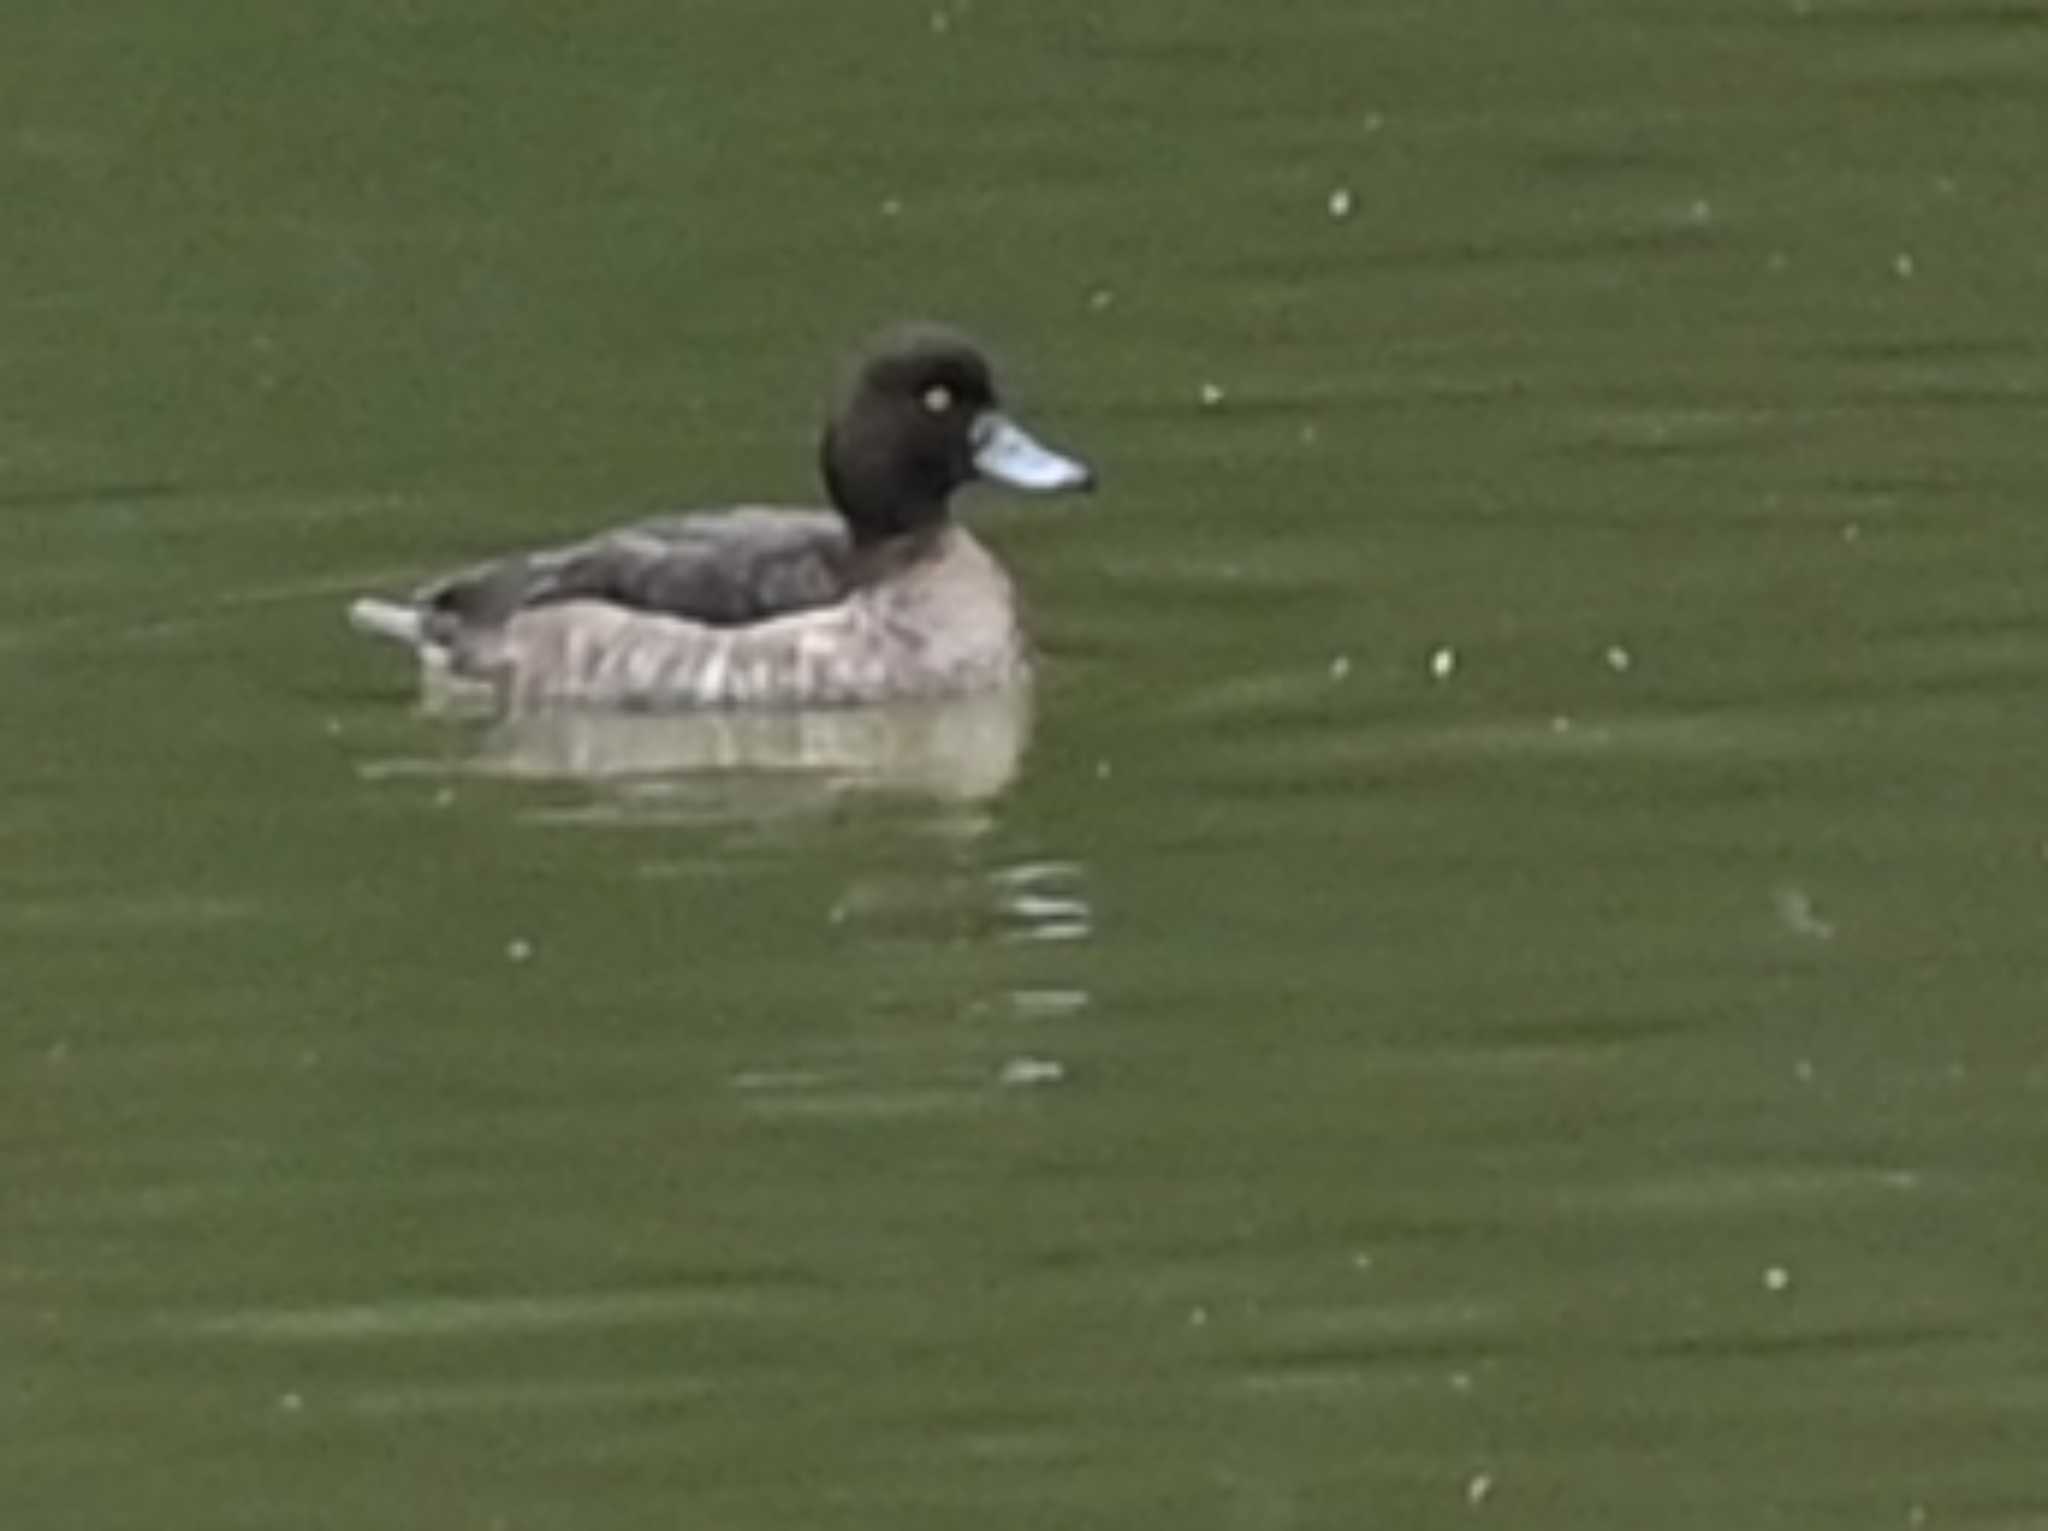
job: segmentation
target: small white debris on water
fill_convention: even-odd
[[[1097,780],[1108,780],[1113,773],[1112,763],[1104,757],[1096,762],[1095,773]]]
[[[1712,222],[1713,210],[1710,202],[1703,197],[1692,202],[1686,210],[1686,221],[1696,226],[1702,226]]]
[[[900,215],[903,209],[903,202],[898,198],[893,196],[883,200],[880,206],[880,211],[884,217],[894,218]]]
[[[455,790],[451,787],[444,786],[437,791],[431,801],[436,808],[445,808],[451,806],[456,800]]]
[[[1550,731],[1554,734],[1561,735],[1571,732],[1574,726],[1573,720],[1569,716],[1560,714],[1552,717],[1549,721]]]
[[[1840,536],[1844,543],[1853,545],[1861,540],[1862,530],[1859,522],[1849,522],[1843,526]]]
[[[1329,679],[1333,682],[1341,682],[1347,678],[1351,671],[1352,661],[1348,654],[1339,654],[1331,660],[1328,669]]]
[[[1792,1281],[1791,1274],[1787,1268],[1775,1265],[1766,1268],[1762,1274],[1762,1284],[1766,1290],[1775,1293],[1781,1293],[1789,1289]]]
[[[951,19],[944,11],[933,11],[930,16],[930,30],[935,34],[943,34],[950,30]]]
[[[1896,276],[1903,280],[1916,276],[1917,266],[1914,256],[1909,252],[1900,252],[1893,259],[1892,268]]]
[[[304,1397],[297,1392],[286,1392],[278,1396],[277,1407],[281,1412],[290,1413],[298,1413],[304,1410]]]
[[[1009,998],[1011,1011],[1022,1019],[1035,1020],[1072,1016],[1088,1008],[1091,1002],[1090,993],[1083,989],[1019,989],[1011,992]]]
[[[1448,679],[1457,668],[1458,656],[1455,649],[1448,645],[1441,645],[1431,652],[1428,662],[1429,672],[1433,679],[1440,681]]]
[[[1466,1483],[1465,1496],[1468,1505],[1476,1508],[1484,1504],[1491,1496],[1495,1481],[1492,1475],[1484,1472],[1475,1475]]]
[[[1909,1527],[1917,1528],[1925,1526],[1928,1521],[1929,1513],[1926,1506],[1922,1504],[1916,1503],[1908,1507],[1906,1522]]]
[[[1220,405],[1226,397],[1225,390],[1216,382],[1204,382],[1199,389],[1199,400],[1204,408],[1214,408]]]
[[[1817,1076],[1817,1070],[1811,1059],[1800,1059],[1795,1062],[1793,1070],[1794,1078],[1802,1084],[1811,1084]]]
[[[1088,297],[1088,306],[1091,311],[1102,312],[1110,308],[1115,303],[1115,293],[1110,289],[1105,287],[1093,290]]]
[[[1804,889],[1791,884],[1774,890],[1773,902],[1779,923],[1789,932],[1807,939],[1826,942],[1837,934],[1835,924],[1821,916],[1813,896]]]
[[[1473,1387],[1473,1378],[1470,1373],[1463,1370],[1451,1373],[1449,1380],[1449,1386],[1452,1391],[1460,1394],[1469,1393]]]
[[[1604,660],[1608,668],[1616,673],[1625,673],[1632,667],[1633,658],[1629,650],[1619,645],[1609,645],[1604,652]]]
[[[1190,1311],[1188,1318],[1189,1327],[1198,1328],[1205,1327],[1209,1317],[1207,1309],[1201,1306],[1197,1306]]]
[[[1362,122],[1363,129],[1367,134],[1377,133],[1384,127],[1385,119],[1382,113],[1373,112],[1366,115]]]
[[[524,963],[530,960],[534,954],[534,947],[531,941],[522,937],[516,937],[507,942],[505,950],[507,959],[514,963]]]
[[[1313,446],[1319,441],[1320,435],[1319,428],[1313,422],[1302,425],[1297,437],[1303,446]]]
[[[1004,1087],[1019,1088],[1043,1086],[1062,1082],[1066,1076],[1065,1067],[1055,1060],[1019,1057],[1006,1061],[999,1073],[999,1081]]]
[[[1368,1252],[1361,1251],[1353,1254],[1350,1262],[1353,1268],[1361,1272],[1370,1271],[1374,1265],[1374,1257]]]
[[[1354,210],[1354,197],[1350,188],[1339,186],[1328,194],[1327,205],[1329,216],[1334,220],[1342,221],[1349,218]]]
[[[323,730],[327,737],[334,738],[340,737],[343,731],[343,726],[339,718],[330,716],[324,720]]]

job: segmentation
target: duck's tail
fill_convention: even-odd
[[[375,597],[361,597],[351,602],[346,613],[351,627],[372,637],[403,644],[415,651],[419,664],[423,703],[429,712],[467,715],[500,706],[503,697],[497,678],[468,672],[456,633],[446,619],[425,606]]]
[[[348,609],[348,621],[357,631],[404,644],[417,650],[426,648],[433,644],[423,611],[417,606],[374,597],[361,597],[352,602]]]

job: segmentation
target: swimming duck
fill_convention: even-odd
[[[1038,494],[1092,488],[1091,469],[1038,443],[1001,410],[989,362],[973,342],[951,329],[921,323],[896,330],[870,348],[852,371],[821,437],[820,464],[832,511],[751,506],[657,517],[563,546],[502,557],[431,582],[406,602],[364,596],[349,607],[354,627],[413,647],[428,679],[483,684],[508,711],[565,703],[621,707],[804,706],[965,694],[998,688],[1028,673],[1028,655],[1010,581],[997,560],[950,515],[953,491],[979,478]]]

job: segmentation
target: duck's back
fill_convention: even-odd
[[[599,601],[628,610],[666,615],[714,626],[737,626],[829,605],[845,596],[852,579],[852,544],[844,520],[831,512],[741,506],[731,510],[670,515],[639,522],[567,546],[512,556],[470,568],[426,587],[417,598],[423,607],[462,624],[495,624],[523,609],[570,601]]]

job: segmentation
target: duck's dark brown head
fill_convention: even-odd
[[[1041,446],[1002,412],[988,361],[975,343],[950,328],[921,322],[891,331],[872,346],[854,368],[825,429],[819,456],[827,489],[859,543],[871,543],[943,523],[952,492],[979,477],[1030,492],[1057,492],[1092,488],[1093,475],[1085,465]]]

